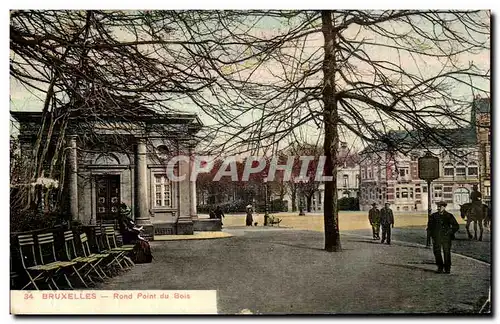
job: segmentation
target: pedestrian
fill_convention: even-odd
[[[214,213],[215,217],[216,218],[221,220],[221,226],[223,225],[222,221],[222,217],[223,218],[225,217],[223,212],[221,208],[219,207],[221,206],[216,206]]]
[[[216,217],[214,212],[210,207],[209,212],[209,218],[212,219],[216,219]]]
[[[377,207],[377,203],[373,203],[372,205],[372,209],[369,210],[369,214],[368,216],[370,224],[372,228],[373,235],[373,239],[380,239],[380,211]]]
[[[253,218],[253,214],[252,216],[253,210],[252,205],[247,205],[246,208],[246,226],[252,226]]]
[[[384,243],[387,239],[387,244],[391,245],[391,226],[394,227],[394,218],[393,211],[389,208],[390,204],[386,202],[384,207],[380,211],[380,222],[382,229],[382,238],[381,243]]]
[[[437,203],[438,211],[431,215],[428,222],[428,229],[432,239],[433,251],[438,269],[437,269],[436,273],[445,273],[449,274],[451,270],[451,242],[455,234],[459,229],[459,225],[453,215],[445,210],[447,203],[443,201]],[[443,255],[441,254],[441,250],[443,250]],[[442,261],[444,256],[444,262]]]

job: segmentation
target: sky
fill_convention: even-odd
[[[255,0],[251,2],[205,0],[201,1],[186,0],[175,2],[159,2],[155,0],[132,1],[128,0],[110,1],[94,0],[63,2],[53,0],[39,1],[32,1],[18,0],[14,3],[10,2],[4,2],[3,14],[0,18],[4,20],[2,34],[4,46],[7,46],[9,37],[8,22],[8,10],[15,6],[19,8],[55,8],[68,9],[95,8],[108,8],[139,9],[144,8],[159,9],[198,9],[202,8],[209,9],[217,8],[224,9],[231,8],[235,9],[256,8],[294,8],[298,9],[327,8],[333,5],[331,1],[316,1],[312,0],[299,2],[279,0],[280,1]],[[414,9],[419,7],[423,9],[461,8],[465,9],[476,8],[493,9],[496,14],[500,11],[499,1],[485,0],[477,0],[473,2],[469,0],[439,1],[423,0],[416,2],[405,2],[392,0],[384,1],[349,0],[342,2],[335,2],[335,7],[347,9],[358,8],[363,9],[370,7],[374,9],[387,8],[401,8]],[[29,110],[33,103],[31,98],[17,89],[11,87],[10,82],[7,62],[9,54],[6,50],[2,52],[4,56],[2,68],[4,69],[4,98],[14,98],[16,108]],[[4,147],[3,151],[7,153],[8,145],[9,130],[7,126],[8,110],[4,109],[5,118],[1,119],[7,123],[2,129],[4,133],[4,140],[0,142]],[[5,153],[0,171],[2,171],[1,178],[5,179],[9,178],[9,155]],[[122,323],[129,319],[119,318],[93,318],[92,323]],[[9,245],[9,226],[3,226],[4,234],[0,236],[4,243],[0,245],[6,249]],[[437,319],[427,318],[425,322],[434,323],[455,323],[455,319]],[[8,195],[1,195],[3,209],[5,215],[9,213]],[[16,320],[6,312],[3,312],[4,323],[12,323]],[[3,279],[8,276],[7,262],[4,262],[4,266],[0,268]],[[335,323],[352,323],[354,319],[335,318]],[[173,323],[189,323],[190,319],[178,319],[173,318],[168,320]],[[39,322],[39,319],[29,318],[22,320],[27,323]],[[9,290],[7,280],[2,280],[3,291]],[[500,200],[500,190],[494,190],[495,200]],[[500,150],[500,141],[494,141],[495,151]],[[484,62],[489,61],[489,55],[484,54]],[[268,323],[275,323],[281,319],[271,319]],[[135,318],[129,320],[136,323],[142,320]],[[10,99],[6,104],[10,108],[12,103]],[[8,304],[8,299],[4,297],[4,303]],[[495,275],[498,275],[499,268],[497,267]],[[264,323],[268,320],[264,319],[259,321]],[[499,160],[494,159],[496,164]]]

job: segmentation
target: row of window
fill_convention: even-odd
[[[421,199],[421,187],[395,187],[395,199]],[[435,184],[432,191],[434,198],[439,199],[453,199],[453,186],[444,186],[440,184]],[[382,199],[382,193],[385,200],[385,188],[376,190],[377,189],[369,189],[361,188],[361,197],[364,199],[375,199],[377,196],[377,190],[379,199]],[[456,194],[463,194],[468,197],[469,193],[468,189],[462,188],[456,189]],[[427,186],[422,186],[422,193],[427,193]]]
[[[444,166],[444,176],[446,177],[461,176],[477,176],[478,174],[478,168],[477,164],[473,162],[468,164],[467,166],[463,163],[460,162],[455,165],[451,163],[446,163]]]
[[[344,174],[342,177],[342,185],[344,188],[348,188],[350,187],[349,176],[349,175]],[[353,187],[359,187],[359,179],[357,175],[355,178],[355,186]]]
[[[460,162],[455,165],[451,163],[446,163],[444,166],[444,177],[463,176],[478,176],[479,172],[477,163],[472,162],[467,165],[461,162]],[[363,167],[361,170],[361,179],[369,179],[373,178],[373,174],[371,168],[366,171]],[[409,169],[406,167],[398,168],[397,175],[404,177],[409,175]],[[383,177],[386,175],[382,172],[381,176]]]

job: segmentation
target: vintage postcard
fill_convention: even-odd
[[[10,313],[16,315],[51,314],[113,314],[117,315],[214,314],[270,315],[316,314],[483,314],[491,317],[492,208],[491,199],[491,49],[491,12],[487,10],[337,10],[24,10],[10,10]]]

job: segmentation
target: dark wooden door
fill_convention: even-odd
[[[120,175],[102,175],[100,176],[96,176],[96,199],[97,215],[96,220],[98,221],[115,220],[118,215],[120,211]]]

